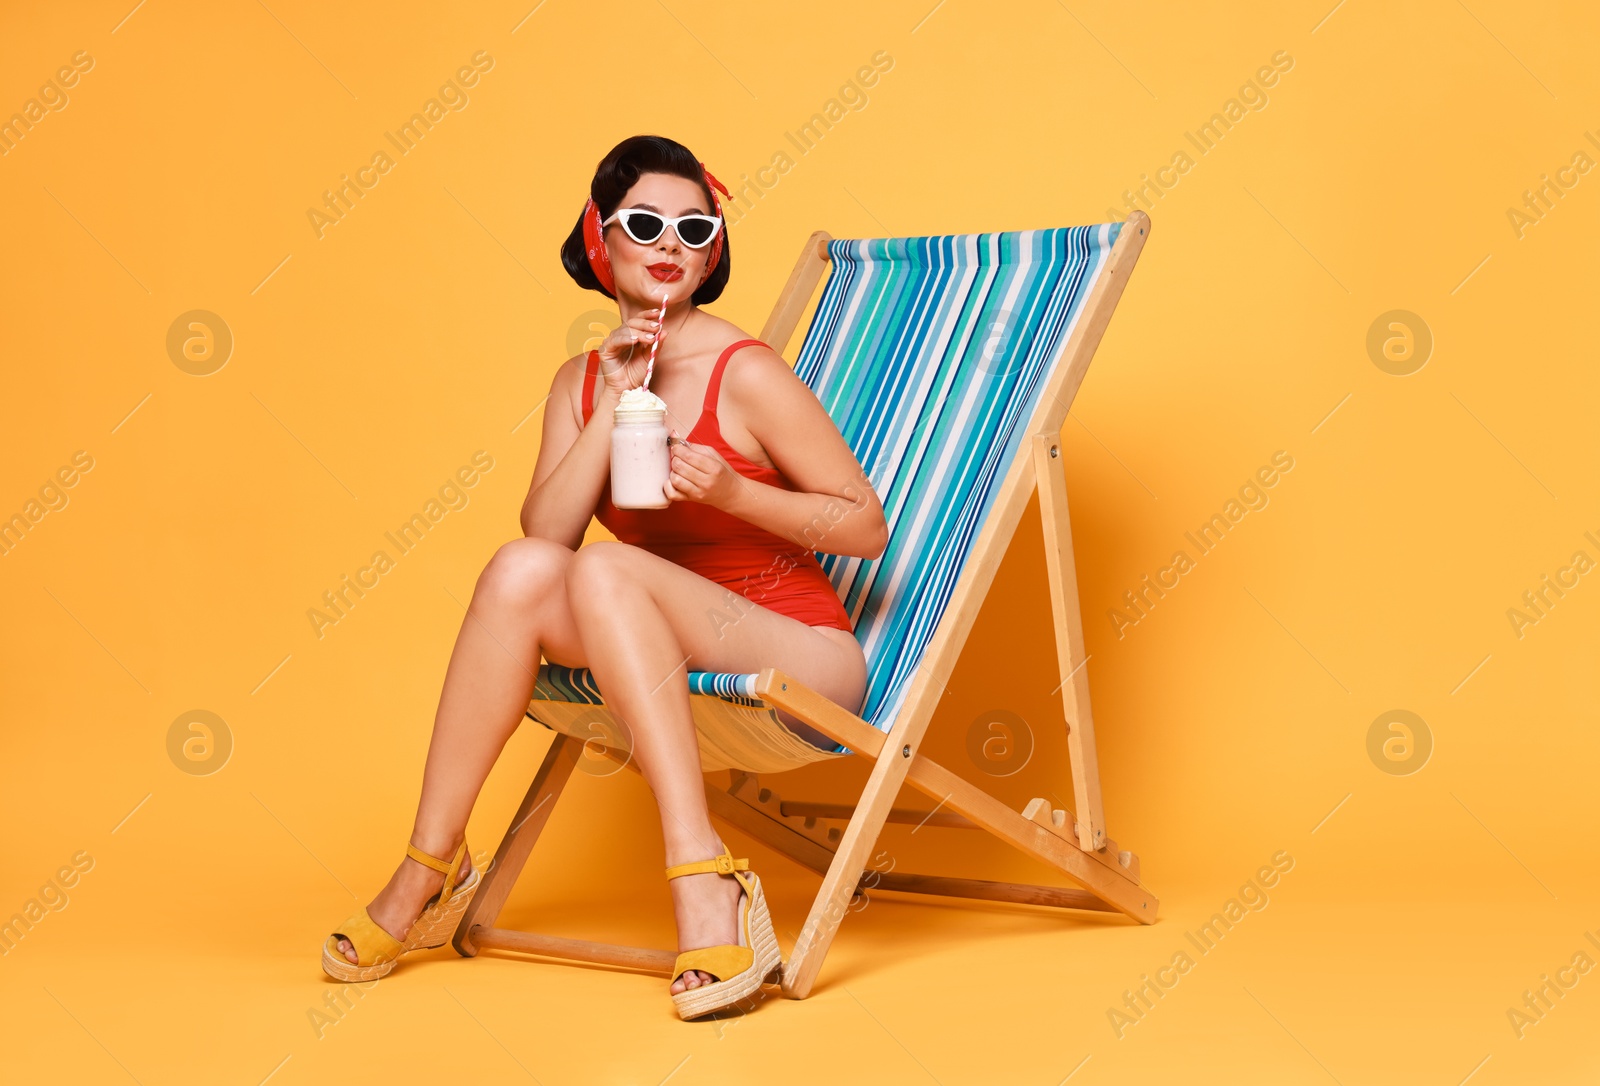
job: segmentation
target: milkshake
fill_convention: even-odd
[[[624,391],[615,409],[611,443],[610,489],[612,502],[617,508],[636,509],[659,509],[669,507],[664,488],[670,473],[666,403],[644,386]]]

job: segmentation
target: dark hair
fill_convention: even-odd
[[[642,135],[628,138],[616,145],[599,163],[590,186],[590,197],[595,201],[603,221],[616,210],[627,193],[644,173],[663,173],[683,177],[699,184],[706,196],[708,213],[713,213],[716,206],[698,158],[683,145],[665,137]],[[562,264],[571,278],[581,287],[601,292],[612,299],[615,295],[601,286],[587,260],[581,211],[579,219],[561,247]],[[721,256],[716,267],[694,293],[691,300],[697,305],[709,304],[720,296],[729,278],[731,267],[730,239],[724,222]],[[710,247],[705,250],[709,260]]]

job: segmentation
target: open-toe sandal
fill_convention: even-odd
[[[375,980],[391,972],[401,956],[412,950],[438,947],[449,941],[481,880],[481,871],[475,867],[469,876],[456,886],[456,876],[468,853],[464,839],[452,860],[445,861],[408,844],[406,853],[410,858],[446,875],[441,890],[427,903],[402,940],[397,940],[373,920],[365,906],[350,917],[324,941],[321,957],[323,971],[334,979],[349,982]],[[341,936],[349,940],[358,955],[358,961],[352,964],[338,946]]]
[[[673,969],[673,982],[689,969],[710,973],[719,979],[672,995],[679,1017],[688,1020],[728,1008],[769,982],[779,981],[783,963],[759,876],[749,870],[748,859],[734,859],[727,847],[715,858],[666,867],[666,878],[709,872],[733,875],[742,886],[739,911],[739,942],[691,950],[678,954]]]

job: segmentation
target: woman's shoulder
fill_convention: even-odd
[[[778,352],[765,342],[746,343],[726,362],[723,373],[723,388],[730,391],[742,401],[776,395],[793,394],[795,385],[800,383],[789,364]],[[757,339],[734,328],[737,334],[727,339],[724,350],[743,340]]]
[[[575,420],[581,428],[583,421],[582,389],[585,381],[585,372],[590,352],[580,352],[558,366],[553,377],[550,389],[550,398],[557,402],[567,402],[571,407]]]
[[[585,351],[572,356],[558,366],[553,377],[551,391],[555,393],[583,381],[588,358],[591,352]]]

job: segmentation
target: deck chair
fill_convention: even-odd
[[[812,234],[760,338],[782,352],[826,269],[832,268],[794,368],[832,416],[881,498],[889,528],[888,548],[875,560],[818,553],[853,622],[870,670],[861,713],[849,712],[771,666],[741,676],[691,672],[688,681],[704,770],[729,769],[730,786],[706,785],[711,813],[822,876],[822,884],[781,975],[784,995],[805,998],[854,895],[866,884],[875,889],[1119,912],[1143,924],[1155,922],[1159,902],[1140,885],[1138,858],[1107,837],[1092,722],[1060,436],[1071,403],[1150,230],[1149,217],[1137,210],[1123,223],[971,235],[843,240]],[[1034,488],[1038,489],[1075,812],[1035,798],[1020,812],[920,753],[925,730]],[[526,714],[557,733],[453,941],[464,956],[488,947],[670,973],[675,951],[599,944],[493,926],[565,783],[586,750],[599,750],[626,765],[625,742],[589,672],[544,664]],[[864,870],[886,821],[983,829],[1067,875],[1078,887],[1015,884],[938,875]],[[870,776],[854,806],[782,800],[758,775],[844,756],[871,760]],[[779,709],[837,741],[832,752],[804,742],[778,721]],[[931,811],[891,807],[906,783],[937,801]]]

